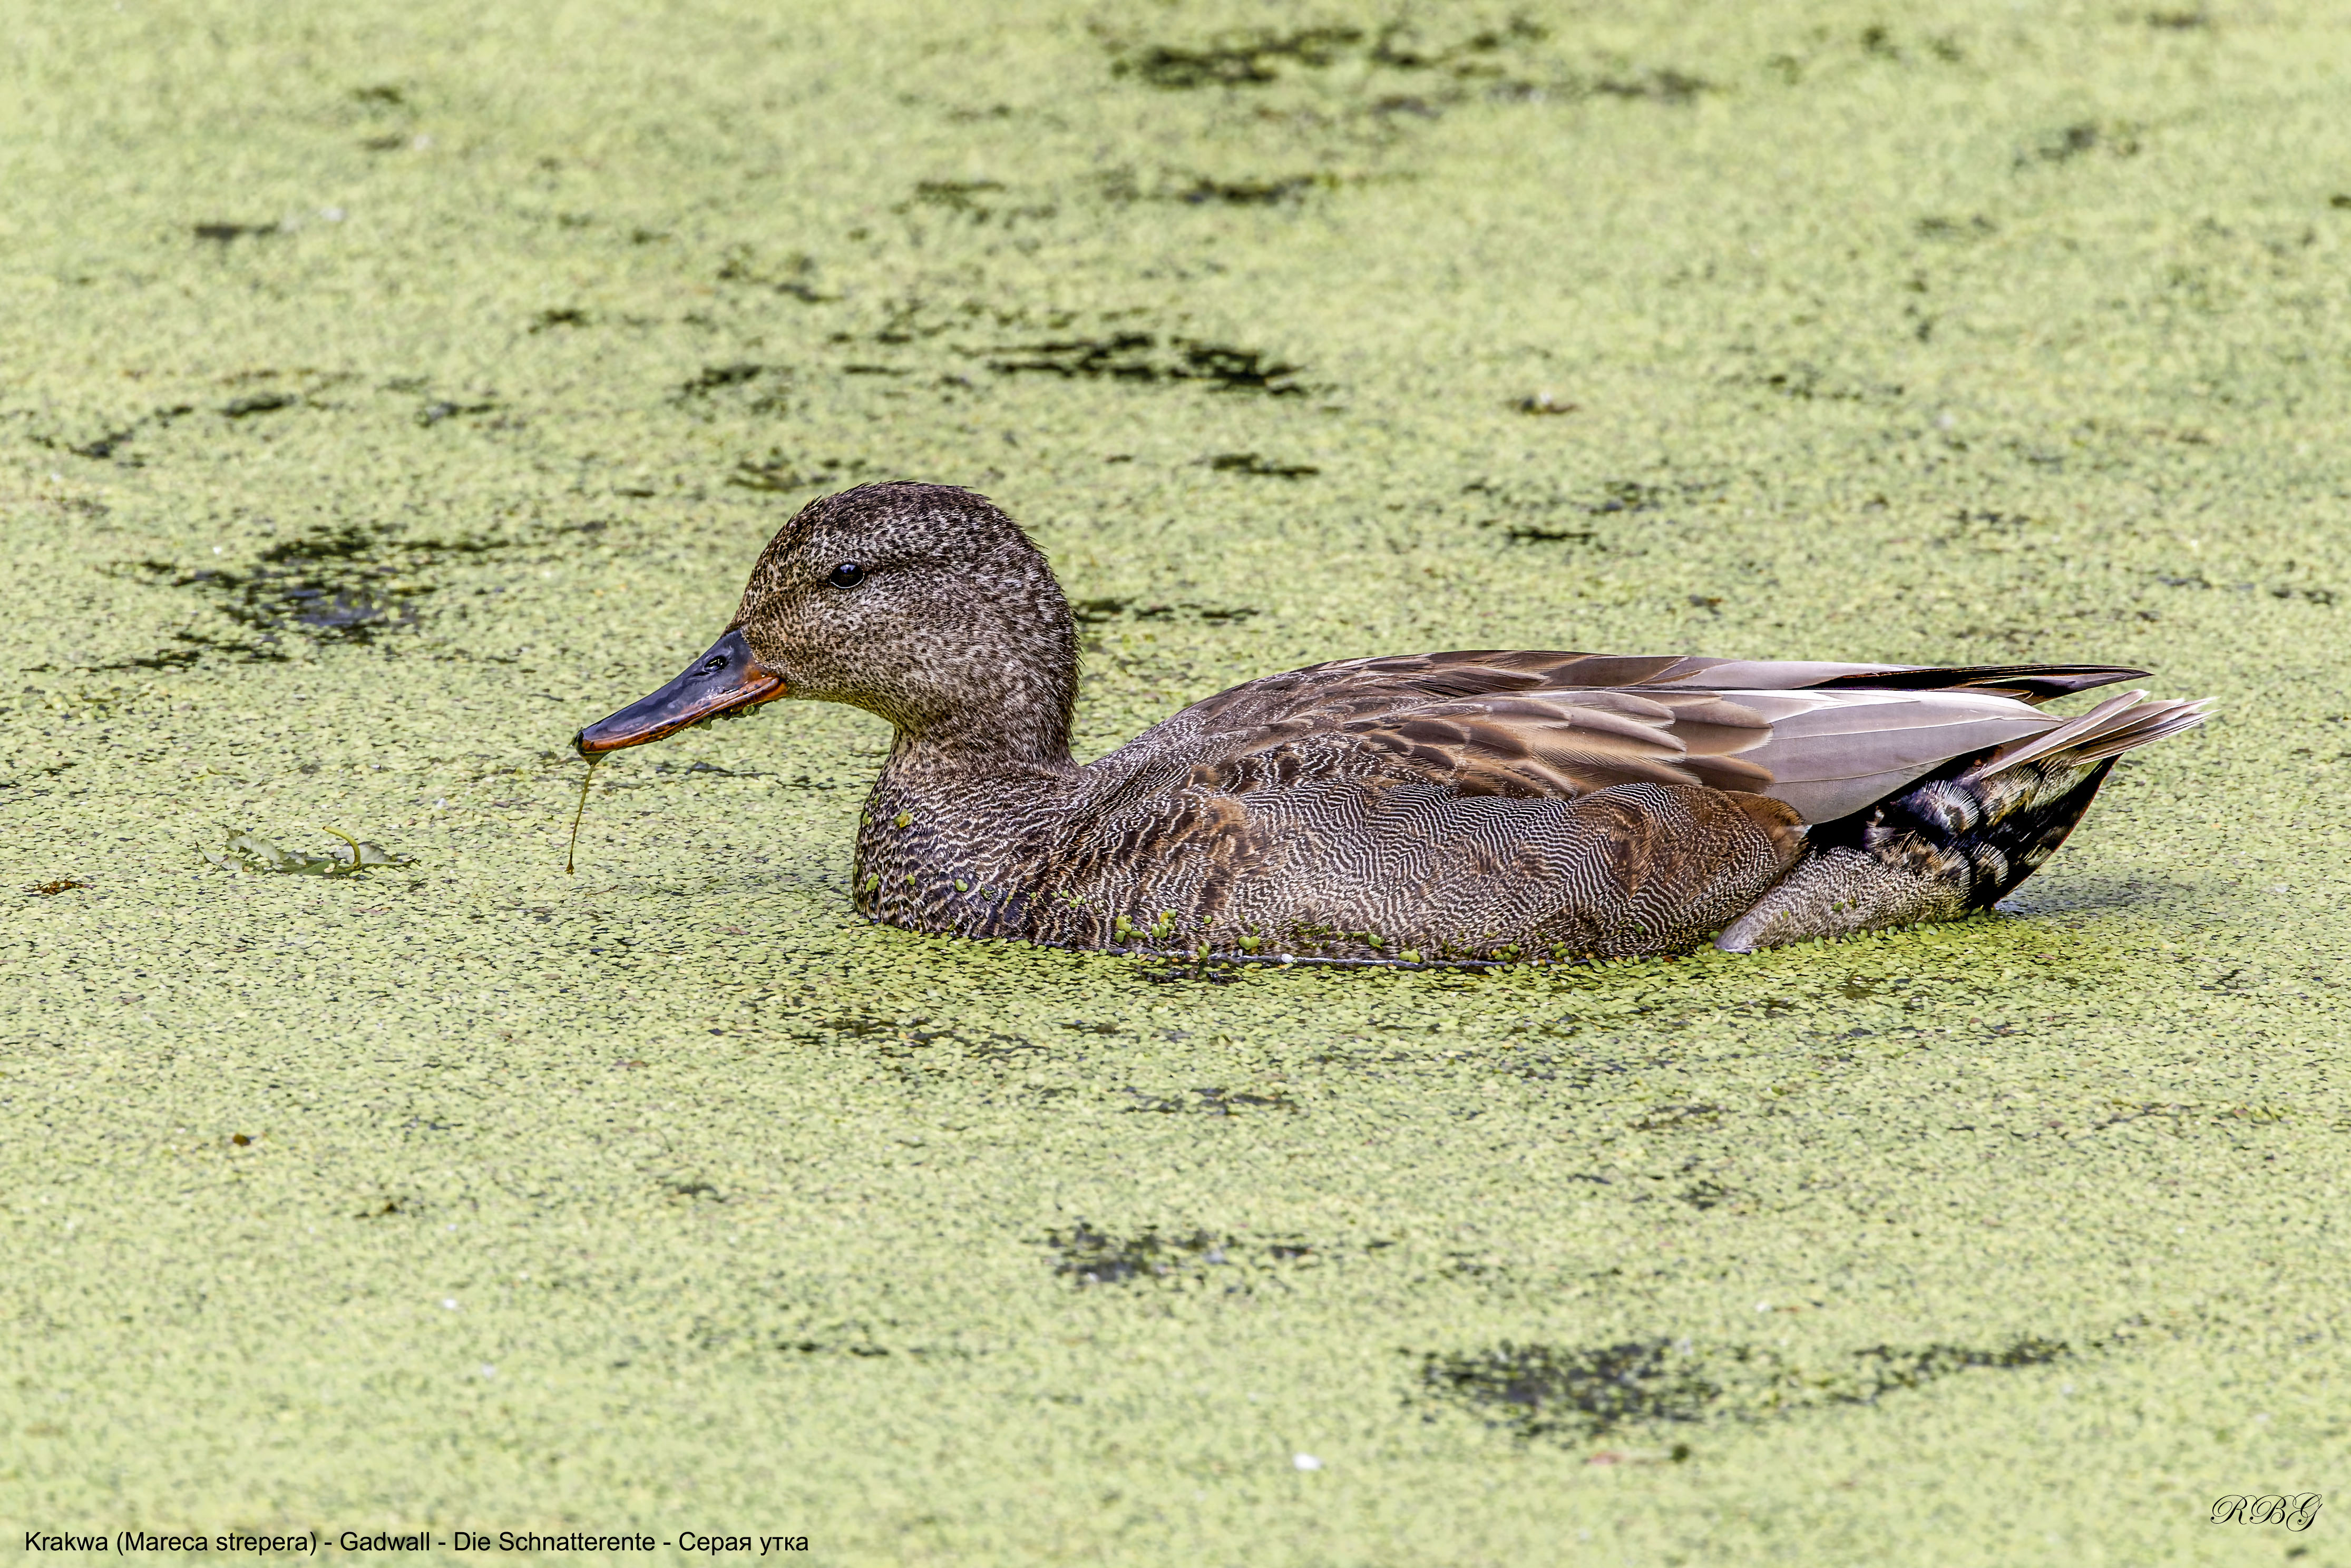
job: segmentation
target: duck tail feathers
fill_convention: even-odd
[[[1962,781],[1972,783],[2035,761],[2057,760],[2078,768],[2095,764],[2201,725],[2208,716],[2205,710],[2210,700],[2150,699],[2144,691],[2128,691],[2109,698],[2092,709],[2042,734],[2001,748],[1959,776]]]
[[[1792,941],[1960,916],[1992,905],[2033,873],[2066,839],[2121,754],[2203,723],[2205,702],[2158,699],[2137,691],[2121,694],[2038,735],[2001,747],[1970,765],[1959,762],[1845,817],[1813,828],[1806,855],[1780,883],[1723,933],[1717,945],[1740,952]]]

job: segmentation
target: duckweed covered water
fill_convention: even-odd
[[[2328,6],[1028,6],[67,5],[25,0],[0,33],[0,477],[5,926],[0,1521],[9,1530],[463,1527],[804,1534],[827,1563],[2261,1562],[2340,1557],[2335,1508],[2307,1531],[2208,1521],[2215,1499],[2346,1485],[2344,1113],[2346,371],[2351,370],[2351,36]],[[2211,726],[2125,760],[2074,842],[1995,919],[1767,955],[1496,973],[1209,971],[918,937],[858,925],[845,886],[855,810],[887,737],[862,714],[789,704],[613,758],[564,876],[575,728],[664,682],[724,623],[757,546],[809,495],[900,475],[981,487],[1034,528],[1087,623],[1083,740],[1094,751],[1221,685],[1314,659],[1439,647],[1539,646],[1844,659],[2137,661],[2160,694],[2219,697]],[[342,875],[223,866],[229,833],[308,865],[381,846]]]

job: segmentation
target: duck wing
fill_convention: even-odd
[[[1484,650],[1326,663],[1245,685],[1199,702],[1094,766],[1137,786],[1175,762],[1195,786],[1243,790],[1269,780],[1267,764],[1280,755],[1315,755],[1354,769],[1443,784],[1457,794],[1567,799],[1624,783],[1683,783],[1768,795],[1786,802],[1807,822],[1827,821],[1861,809],[1950,760],[2041,737],[2064,722],[2035,711],[2035,703],[2143,673],[2108,665],[1908,666]]]

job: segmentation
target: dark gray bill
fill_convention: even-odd
[[[663,738],[702,720],[736,713],[789,694],[784,678],[759,664],[738,631],[729,631],[677,677],[655,692],[580,731],[574,741],[578,751],[589,757]]]

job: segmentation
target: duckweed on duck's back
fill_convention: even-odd
[[[2351,427],[2351,49],[2333,7],[2218,5],[2163,22],[2136,5],[1368,4],[1364,0],[632,6],[14,0],[0,57],[0,1525],[277,1531],[564,1520],[566,1530],[806,1533],[811,1560],[860,1563],[2158,1562],[2325,1552],[2325,1531],[2211,1521],[2215,1497],[2326,1490],[2351,1465],[2343,1226],[2346,854],[2343,428]],[[2064,850],[1980,918],[1767,950],[1454,971],[1329,963],[1208,963],[940,938],[859,918],[889,844],[971,820],[913,800],[859,821],[893,726],[841,702],[782,702],[600,763],[569,876],[579,726],[692,663],[739,606],[745,562],[821,493],[897,478],[967,484],[1020,519],[1076,609],[1072,768],[1273,673],[1356,661],[1368,729],[1319,706],[1267,757],[1352,737],[1417,786],[1474,758],[1511,812],[1566,786],[1519,781],[1602,687],[1655,692],[1566,730],[1738,793],[1740,759],[1659,676],[1726,660],[2007,672],[1955,695],[2035,727],[2081,719],[2113,687],[2023,704],[2028,666],[2143,667],[2162,696],[2217,696],[2210,723],[2116,758]],[[1535,674],[1540,725],[1430,716],[1426,650],[1661,649],[1635,676],[1481,654],[1478,681]],[[1933,770],[1832,852],[1954,839]],[[1198,943],[1191,891],[1117,902],[1107,939]],[[926,885],[943,921],[987,914],[993,863]],[[2002,871],[1958,833],[1972,902],[2073,813],[2064,796]],[[1434,956],[1370,913],[1340,950]],[[408,862],[351,867],[327,826]]]

